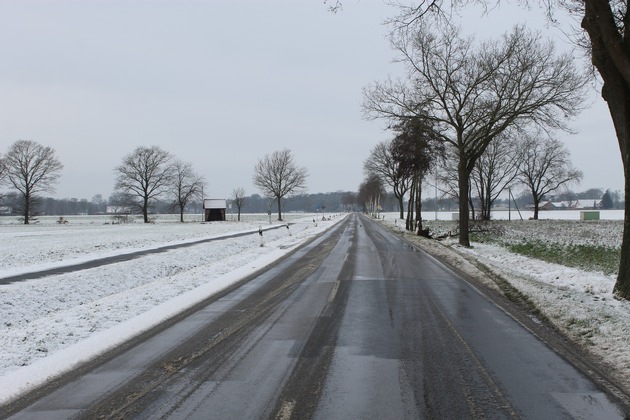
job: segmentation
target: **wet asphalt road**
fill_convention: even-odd
[[[8,409],[16,411],[14,419],[118,418],[221,419],[269,418],[368,419],[439,419],[518,418],[541,419],[585,418],[604,419],[624,418],[625,406],[580,372],[477,289],[428,256],[364,216],[352,215],[336,228],[255,278],[211,301],[196,312],[151,337],[81,371],[62,383],[25,399]]]

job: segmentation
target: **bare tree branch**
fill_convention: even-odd
[[[403,203],[404,197],[410,186],[411,178],[404,173],[400,167],[400,162],[395,159],[392,154],[392,141],[385,141],[377,144],[372,150],[369,157],[364,162],[364,170],[367,175],[374,174],[380,178],[382,182],[392,187],[395,196],[398,201],[399,207],[400,219],[404,219],[404,208]]]
[[[518,178],[531,193],[534,204],[534,219],[538,218],[539,205],[544,196],[561,188],[568,184],[581,181],[582,172],[574,168],[570,161],[569,152],[559,140],[538,133],[532,135],[524,134],[521,141],[523,153]]]

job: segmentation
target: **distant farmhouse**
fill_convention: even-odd
[[[541,202],[539,206],[539,210],[577,210],[600,209],[602,208],[602,198],[582,198],[584,199],[579,199],[567,201],[558,201],[560,202],[547,201]]]

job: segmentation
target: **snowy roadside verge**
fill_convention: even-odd
[[[59,350],[44,358],[38,359],[31,364],[9,372],[0,378],[0,404],[6,403],[24,393],[80,366],[107,352],[112,350],[146,331],[162,323],[237,282],[261,268],[272,263],[292,250],[292,249],[274,251],[253,261],[247,266],[228,273],[194,289],[188,291],[156,306],[134,317],[121,322],[112,327],[96,332],[77,342]]]
[[[472,249],[458,246],[456,239],[440,241],[424,239],[404,232],[391,220],[382,222],[424,250],[495,290],[501,290],[499,284],[504,281],[528,298],[539,312],[559,330],[606,368],[610,375],[624,387],[626,394],[630,391],[630,303],[615,299],[612,292],[616,277],[601,273],[582,270],[545,262],[513,253],[497,244],[473,243]],[[562,226],[566,229],[571,225],[563,221]]]
[[[343,219],[339,217],[315,223],[311,216],[292,221],[291,229],[277,229],[264,233],[264,247],[260,246],[258,235],[220,240],[96,268],[2,286],[0,290],[0,404],[8,403],[23,393],[38,386],[111,349],[204,300],[293,251],[307,240],[322,233]],[[147,250],[153,246],[146,244]]]

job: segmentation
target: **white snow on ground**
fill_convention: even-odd
[[[626,389],[630,389],[630,310],[630,302],[615,299],[612,292],[616,276],[576,269],[545,262],[513,253],[497,244],[472,243],[472,249],[459,246],[456,239],[441,241],[419,239],[413,235],[407,236],[432,253],[440,256],[463,271],[478,278],[492,287],[496,287],[474,263],[479,262],[530,298],[541,312],[560,330],[609,367],[612,374],[618,378]],[[552,220],[499,222],[504,232],[499,242],[516,242],[524,238],[560,243],[587,244],[620,248],[623,220],[607,220],[583,222],[575,220]],[[382,222],[402,232],[400,220],[394,225],[395,214],[388,213]],[[440,226],[447,231],[453,228],[455,221],[451,226]]]
[[[279,222],[270,225],[266,216],[244,216],[242,222],[202,223],[177,223],[163,220],[153,224],[134,223],[119,225],[109,224],[109,218],[68,218],[69,224],[61,225],[43,217],[37,225],[0,224],[0,278],[97,259],[108,256],[248,231],[253,235],[209,242],[91,269],[0,286],[0,404],[112,348],[273,262],[310,238],[331,227],[342,219],[340,215],[325,221],[315,220],[313,215],[290,215],[285,215],[285,223],[291,223],[290,228],[266,229],[278,226]],[[260,246],[259,227],[264,229],[263,237],[264,246]]]

